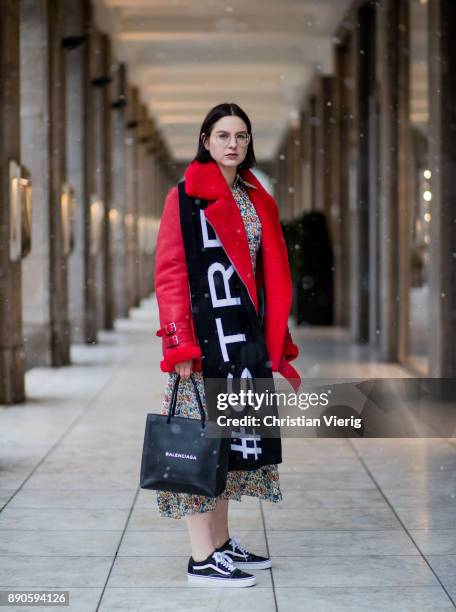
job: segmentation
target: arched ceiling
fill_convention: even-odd
[[[332,68],[332,35],[352,0],[148,0],[95,0],[95,19],[101,29],[110,34],[116,59],[127,62],[129,78],[139,88],[142,101],[147,104],[167,142],[171,153],[177,161],[186,161],[195,155],[199,128],[207,110],[221,102],[236,102],[247,112],[252,121],[256,155],[259,161],[267,161],[273,158],[286,126],[296,121],[306,87],[317,69],[328,73]]]

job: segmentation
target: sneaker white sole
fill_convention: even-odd
[[[244,578],[238,578],[232,579],[213,577],[192,575],[194,574],[187,574],[189,584],[194,585],[214,586],[221,587],[219,586],[228,587],[247,587],[255,585],[257,581],[255,576],[248,577]]]
[[[272,567],[272,563],[271,559],[259,562],[251,562],[233,561],[233,564],[239,569],[246,570],[263,569],[267,569]]]

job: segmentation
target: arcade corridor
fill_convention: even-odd
[[[225,101],[240,104],[252,121],[251,133],[244,134],[244,146],[255,146],[254,176],[275,200],[291,272],[289,331],[300,352],[292,364],[304,379],[430,379],[453,391],[456,378],[456,137],[456,1],[450,0],[4,0],[0,10],[0,607],[6,591],[69,590],[69,612],[214,612],[286,612],[448,612],[456,608],[456,446],[453,425],[456,397],[442,399],[451,416],[436,438],[338,437],[283,438],[284,460],[279,467],[284,502],[273,505],[252,496],[230,504],[230,528],[260,554],[272,556],[273,567],[257,573],[258,585],[247,589],[190,588],[185,580],[190,546],[185,522],[159,517],[154,492],[138,488],[146,413],[160,411],[166,380],[159,366],[162,356],[156,275],[157,238],[167,193],[183,178],[198,149],[198,130],[209,109]]]

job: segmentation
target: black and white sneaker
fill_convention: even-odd
[[[271,567],[272,565],[271,559],[251,553],[242,546],[237,538],[231,537],[220,547],[215,550],[222,552],[226,555],[229,555],[236,567],[242,569],[266,569]]]
[[[194,561],[193,557],[190,557],[188,565],[188,583],[196,585],[209,586],[246,587],[256,585],[256,577],[241,570],[235,567],[230,557],[221,552],[214,550],[205,560],[198,562]]]

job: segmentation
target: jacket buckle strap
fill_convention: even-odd
[[[179,340],[176,334],[168,338],[168,347],[173,347],[178,345],[179,344]]]
[[[160,337],[165,335],[169,335],[174,333],[177,329],[176,323],[173,321],[167,324],[166,324],[156,332],[156,335]]]
[[[165,330],[165,332],[167,335],[172,334],[175,332],[176,332],[177,328],[176,323],[173,321],[164,326]]]

